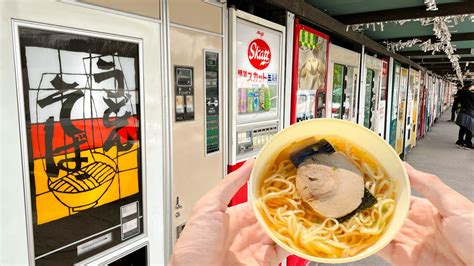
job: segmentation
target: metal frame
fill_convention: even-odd
[[[360,65],[360,72],[358,96],[357,120],[357,124],[363,125],[364,123],[363,114],[364,116],[365,99],[365,98],[361,96],[365,96],[365,92],[363,95],[362,91],[365,86],[366,67],[365,64],[365,46],[363,45],[361,50]]]
[[[145,143],[146,141],[145,122],[144,79],[143,40],[138,38],[124,36],[113,34],[48,24],[23,20],[13,19],[12,22],[13,42],[16,83],[18,110],[18,118],[20,126],[20,137],[23,171],[23,177],[26,218],[29,261],[31,265],[35,264],[36,259],[41,258],[44,254],[35,257],[34,253],[33,230],[33,222],[31,200],[30,180],[29,175],[27,139],[26,126],[25,110],[21,63],[21,59],[18,28],[23,27],[74,34],[93,37],[134,43],[139,46],[139,60],[140,70],[139,74],[140,84],[139,90],[140,112],[140,131],[141,137],[140,142]],[[141,157],[142,177],[142,183],[141,192],[142,190],[143,217],[147,217],[147,189],[145,185],[147,180],[146,165],[146,144],[143,144],[140,151]],[[148,226],[144,218],[143,220],[143,232],[137,236],[131,238],[117,245],[95,255],[90,258],[91,260],[112,252],[118,250],[121,246],[126,245],[147,237],[148,233]],[[89,238],[85,238],[78,241],[82,241]]]
[[[229,150],[228,165],[234,165],[247,159],[242,159],[238,160],[236,154],[236,135],[235,133],[237,128],[236,117],[235,113],[237,101],[235,94],[237,76],[236,65],[236,43],[237,35],[236,31],[237,27],[237,20],[240,19],[250,23],[259,25],[281,33],[280,46],[280,63],[279,70],[281,77],[278,82],[279,86],[278,97],[278,105],[279,111],[276,119],[271,121],[279,121],[277,126],[278,130],[281,130],[283,125],[282,121],[283,117],[284,99],[284,78],[285,74],[284,70],[285,46],[285,27],[275,23],[234,8],[230,8],[229,17],[229,39],[228,39],[230,48],[229,67],[232,70],[229,74],[229,80],[228,89],[229,93],[228,98],[230,109],[228,112],[229,118],[228,122],[230,135],[228,144]],[[269,124],[270,120],[267,121],[252,123],[262,125]]]
[[[120,254],[117,255],[99,264],[100,265],[108,265],[113,262],[130,254],[144,247],[147,247],[147,262],[149,265],[150,259],[150,250],[148,245],[149,245],[148,241],[145,242],[136,246],[132,249],[127,250],[127,252]]]
[[[389,144],[390,140],[390,134],[391,124],[392,118],[391,120],[392,114],[392,104],[393,80],[394,72],[393,74],[394,64],[394,59],[390,57],[388,65],[388,82],[387,87],[388,85],[387,92],[386,120],[385,131],[385,135],[384,137],[385,139]]]
[[[284,100],[284,107],[283,112],[284,110],[283,121],[283,128],[287,128],[290,124],[291,116],[291,105],[292,89],[291,91],[292,85],[292,78],[293,72],[292,74],[293,56],[294,53],[293,48],[294,30],[295,20],[295,16],[293,13],[286,11],[286,52],[285,75]]]
[[[170,27],[174,27],[182,29],[184,29],[192,31],[197,32],[214,36],[223,38],[223,34],[221,34],[214,32],[206,30],[201,29],[194,27],[189,26],[176,23],[173,23],[171,22],[169,23]]]
[[[162,108],[163,130],[163,169],[164,187],[163,196],[164,208],[163,212],[164,248],[164,264],[168,263],[172,251],[174,234],[172,228],[173,224],[172,215],[173,210],[172,205],[173,182],[172,178],[173,174],[173,151],[172,147],[173,135],[172,133],[173,129],[172,117],[174,105],[174,100],[171,96],[171,74],[170,70],[171,66],[170,55],[170,37],[169,32],[170,26],[169,15],[168,0],[161,0],[161,12],[162,26],[161,37],[162,89],[162,94],[163,104]]]
[[[204,116],[206,116],[206,61],[205,53],[208,52],[217,53],[218,55],[219,72],[218,77],[218,91],[222,90],[223,92],[224,88],[219,86],[222,81],[222,73],[221,69],[223,68],[221,62],[221,54],[218,50],[208,49],[203,49],[203,70],[204,74],[203,83],[203,96],[204,94],[203,100]],[[220,124],[223,122],[219,119],[219,150],[209,153],[204,150],[204,156],[207,157],[215,154],[220,152],[224,153],[222,149],[222,128]],[[204,144],[205,150],[207,147],[207,127],[206,129],[207,120],[203,119],[205,133],[204,131]],[[223,115],[222,107],[223,105],[221,100],[219,100],[219,117],[220,119]],[[219,92],[219,99],[224,99],[220,94]]]
[[[88,3],[78,2],[80,1],[74,0],[58,0],[58,1],[63,3],[82,7],[100,11],[115,14],[132,18],[137,19],[144,20],[157,23],[161,23],[162,18],[160,15],[160,19],[158,19],[146,16],[131,13],[124,11],[117,10],[112,8],[104,7]],[[160,13],[162,8],[160,6]],[[163,1],[165,0],[160,0]]]
[[[222,117],[223,137],[223,158],[222,162],[223,176],[224,178],[227,174],[227,167],[229,164],[229,153],[225,151],[229,150],[229,139],[228,135],[229,129],[229,88],[228,84],[229,78],[229,59],[229,48],[228,50],[229,42],[229,18],[228,9],[224,6],[222,9],[222,30],[223,34],[222,43],[223,50],[222,69],[222,80],[223,90],[222,99],[223,113]]]

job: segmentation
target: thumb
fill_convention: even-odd
[[[441,216],[445,217],[456,214],[463,213],[467,211],[472,211],[472,202],[442,182],[437,176],[419,171],[412,167],[412,166],[405,162],[405,167],[407,171],[412,187],[430,201],[438,210]]]

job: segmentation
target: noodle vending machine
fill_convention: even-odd
[[[360,54],[333,44],[330,44],[329,55],[328,79],[327,92],[327,102],[330,103],[327,113],[327,117],[336,118],[357,122],[357,98],[359,86],[359,78],[358,80],[360,61]]]
[[[375,132],[378,132],[379,122],[378,123],[379,115],[379,98],[381,93],[382,75],[382,60],[365,54],[365,65],[364,70],[365,86],[361,89],[360,94],[359,103],[360,101],[359,109],[360,107],[359,116],[359,123],[372,130]]]
[[[229,70],[229,106],[228,173],[236,170],[248,159],[256,156],[265,143],[282,128],[283,108],[284,56],[285,27],[244,12],[231,8],[229,14]],[[234,197],[231,203],[232,205],[247,201],[247,189],[245,185]]]
[[[316,118],[326,117],[326,96],[327,66],[329,50],[329,36],[304,25],[298,23],[298,19],[295,19],[293,46],[292,92],[291,101],[290,123],[293,124],[300,121]]]
[[[223,30],[223,22],[224,8],[201,1],[190,1],[185,6],[177,1],[169,1],[170,19],[169,40],[171,44],[170,49],[170,95],[173,111],[170,118],[172,134],[171,143],[172,147],[171,158],[172,171],[171,218],[171,243],[175,243],[185,226],[194,205],[200,198],[223,178],[224,172],[224,149],[222,144],[224,128],[223,107],[224,96],[221,57],[224,45]],[[194,16],[198,13],[206,13],[206,16]]]
[[[398,155],[402,155],[404,151],[404,144],[405,130],[406,107],[406,102],[408,83],[408,69],[401,66],[399,92],[398,102],[399,102],[397,115],[397,123],[396,142],[395,149]]]
[[[410,67],[409,69],[408,82],[407,96],[406,107],[405,133],[404,150],[404,151],[410,148],[412,132],[413,122],[413,113],[415,105],[414,100],[415,102],[415,72],[418,73],[414,69]]]
[[[410,148],[414,148],[416,144],[419,114],[419,105],[421,105],[420,100],[420,73],[422,72],[412,69],[413,71],[413,86],[414,84],[413,91],[413,100],[412,119],[411,117],[412,122],[411,131],[410,144]]]
[[[397,149],[396,143],[397,145],[397,129],[398,117],[399,95],[400,87],[401,69],[401,65],[397,62],[392,59],[393,64],[391,64],[392,68],[392,75],[391,106],[390,117],[386,118],[390,120],[388,129],[389,133],[388,140],[393,149]]]
[[[388,85],[388,81],[389,63],[387,59],[381,59],[382,66],[381,73],[381,79],[378,110],[378,115],[376,119],[378,122],[376,134],[377,133],[383,138],[385,137],[386,125],[387,115],[388,91],[389,93]]]

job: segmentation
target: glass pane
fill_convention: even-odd
[[[371,126],[371,119],[372,111],[371,113],[372,103],[372,98],[373,94],[372,90],[373,86],[373,70],[367,70],[366,81],[366,83],[365,90],[366,88],[365,97],[364,120],[364,126],[368,128],[372,127]]]
[[[342,99],[343,86],[344,74],[344,66],[339,64],[334,64],[333,84],[332,103],[332,113],[331,117],[334,118],[341,118],[342,106],[341,107]]]
[[[352,104],[353,106],[356,85],[355,83],[357,79],[357,75],[356,72],[357,68],[353,67],[347,67],[346,80],[346,86],[344,89],[344,95],[343,99],[344,99],[342,117],[345,120],[351,120],[353,111],[353,109]]]

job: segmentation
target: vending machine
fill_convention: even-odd
[[[291,109],[290,124],[309,119],[326,117],[327,94],[326,91],[327,67],[329,48],[329,36],[315,30],[307,26],[300,24],[296,18],[295,20],[293,46],[293,63]]]
[[[329,55],[328,74],[327,97],[328,107],[326,117],[337,118],[351,121],[355,123],[357,122],[357,98],[359,86],[360,53],[355,52],[333,44],[330,44]]]
[[[420,71],[420,85],[419,102],[419,106],[417,128],[417,138],[421,138],[423,137],[425,132],[426,108],[426,94],[427,74],[426,72],[424,73]]]
[[[410,140],[410,148],[414,148],[416,144],[418,128],[419,111],[420,99],[420,71],[415,71],[417,70],[412,69],[414,74],[414,91],[413,89],[414,95],[412,117],[411,137]]]
[[[409,70],[408,82],[407,97],[407,103],[406,101],[407,109],[406,107],[405,134],[404,148],[405,150],[410,147],[412,131],[413,121],[412,122],[413,116],[414,103],[415,89],[415,71],[414,69],[410,67]]]
[[[224,99],[223,72],[224,26],[223,19],[225,7],[201,1],[190,1],[185,5],[177,1],[169,1],[170,25],[169,31],[170,53],[170,82],[169,93],[171,100],[172,111],[170,115],[171,133],[171,169],[172,173],[171,192],[171,211],[170,216],[171,246],[178,239],[185,226],[194,205],[203,195],[214,187],[224,177],[225,167],[224,159],[225,155],[225,149],[223,143],[224,135],[224,112],[222,103]],[[196,16],[195,13],[206,14],[206,16]]]
[[[404,151],[404,143],[406,126],[405,122],[406,114],[406,101],[408,86],[408,69],[403,67],[401,68],[400,83],[399,99],[398,112],[397,131],[396,138],[396,152],[400,155],[402,155]]]
[[[283,100],[285,36],[285,27],[244,12],[231,8],[229,12],[229,85],[228,152],[228,173],[236,170],[249,158],[256,156],[267,141],[283,127]],[[245,185],[234,197],[231,204],[237,204],[247,200],[247,189]]]
[[[390,120],[390,125],[388,130],[390,131],[389,136],[389,143],[395,150],[396,148],[398,127],[397,127],[399,107],[399,97],[401,73],[401,65],[397,62],[392,59],[393,63],[393,70],[391,100],[391,108],[390,117],[386,117]]]
[[[83,1],[38,1],[1,1],[0,45],[2,92],[0,111],[2,136],[0,143],[2,148],[0,174],[0,210],[0,265],[97,265],[123,258],[144,247],[154,252],[136,252],[137,263],[164,264],[164,222],[163,147],[162,52],[160,1],[148,3],[149,11],[141,8],[144,1],[136,1],[136,7],[123,3],[120,15],[110,6],[101,6],[101,1],[89,1],[85,9]]]
[[[385,126],[386,124],[387,115],[387,110],[388,86],[388,80],[389,64],[388,60],[384,58],[384,59],[381,60],[382,66],[381,72],[381,76],[380,93],[378,99],[379,102],[378,107],[378,114],[377,119],[378,123],[376,132],[380,135],[378,136],[384,137],[386,128]]]
[[[361,89],[359,96],[359,123],[372,130],[375,132],[378,132],[379,101],[378,101],[380,93],[382,80],[382,60],[372,56],[365,54],[365,61],[364,74],[363,76],[365,80],[365,87]]]

